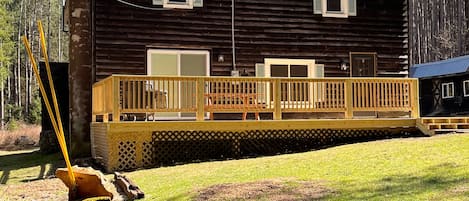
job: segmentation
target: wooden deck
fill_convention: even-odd
[[[149,167],[181,161],[207,159],[232,158],[253,154],[275,154],[296,151],[304,151],[326,146],[360,140],[385,138],[416,131],[418,127],[418,84],[416,79],[360,78],[288,79],[278,78],[179,77],[125,76],[121,75],[108,78],[93,85],[93,120],[91,127],[92,155],[106,167],[108,171]],[[225,114],[227,113],[239,113],[243,116],[237,120],[226,121],[214,118],[214,114]],[[246,120],[247,113],[257,114],[255,120]]]
[[[441,133],[459,132],[460,133],[469,133],[469,117],[426,117],[418,120],[416,124],[417,124],[417,126],[420,130],[428,135],[433,135]]]

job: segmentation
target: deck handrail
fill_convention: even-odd
[[[272,118],[278,120],[282,119],[282,113],[313,113],[318,112],[343,113],[345,118],[354,118],[354,112],[409,112],[411,118],[419,118],[418,80],[410,78],[275,78],[240,77],[210,77],[176,76],[117,75],[113,75],[94,84],[92,90],[92,109],[93,121],[97,120],[97,116],[102,116],[102,121],[109,121],[111,115],[113,121],[119,121],[126,118],[127,114],[151,114],[155,120],[160,114],[179,113],[190,113],[199,121],[207,120],[207,113],[230,112],[239,112],[272,113]],[[217,100],[210,100],[215,96]]]

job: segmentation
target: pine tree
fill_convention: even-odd
[[[1,89],[0,96],[0,106],[1,108],[0,113],[1,125],[1,129],[4,129],[5,121],[5,106],[6,102],[5,95],[5,82],[9,74],[9,68],[11,61],[13,57],[12,52],[13,45],[12,38],[13,28],[12,23],[13,25],[10,9],[11,0],[0,0],[0,27],[2,27],[0,30],[0,91]]]
[[[40,104],[37,104],[38,97],[36,79],[32,72],[30,61],[25,52],[24,46],[21,40],[21,36],[26,35],[28,38],[32,47],[34,56],[37,61],[41,60],[40,50],[39,35],[37,28],[37,20],[41,20],[44,26],[49,54],[49,58],[51,62],[64,62],[68,61],[68,34],[61,31],[62,25],[62,0],[0,0],[0,87],[1,91],[0,98],[2,127],[5,120],[12,119],[30,121],[30,123],[37,123],[40,110]]]

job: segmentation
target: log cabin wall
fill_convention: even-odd
[[[316,63],[325,64],[325,75],[329,77],[336,76],[349,76],[349,71],[342,71],[339,66],[341,61],[349,62],[349,52],[378,52],[378,72],[398,72],[407,69],[408,63],[407,34],[407,0],[357,0],[357,15],[346,18],[331,18],[313,14],[313,0],[273,0],[269,1],[255,0],[235,0],[235,10],[236,66],[242,72],[254,75],[255,63],[263,63],[264,58],[316,59]],[[165,10],[159,11],[140,9],[125,5],[114,0],[94,1],[93,74],[95,82],[112,74],[146,74],[145,64],[146,48],[153,45],[160,45],[172,47],[202,47],[211,49],[211,76],[229,76],[232,69],[231,28],[231,0],[205,0],[203,7],[190,10]],[[151,0],[126,0],[135,4],[152,7]],[[224,54],[225,62],[218,62],[216,57]]]
[[[469,24],[467,23],[469,19],[469,0],[408,0],[409,10],[409,22],[410,26],[409,33],[410,46],[409,50],[410,58],[410,65],[431,62],[455,57],[465,55],[469,53]]]
[[[443,98],[442,101],[443,112],[439,115],[452,116],[463,116],[461,115],[467,116],[469,113],[469,97],[465,96],[464,93],[464,81],[465,81],[469,80],[469,74],[465,73],[467,74],[459,75],[454,75],[443,78],[440,79],[442,84],[443,83],[453,83],[454,89],[454,98]]]

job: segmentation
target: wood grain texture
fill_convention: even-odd
[[[379,1],[357,0],[358,16],[344,19],[336,18],[328,18],[313,14],[312,1],[296,0],[289,1],[275,0],[271,1],[249,0],[237,0],[235,8],[236,65],[241,71],[253,76],[255,63],[262,63],[267,58],[315,59],[318,63],[325,64],[325,76],[349,76],[349,71],[341,71],[339,67],[341,61],[349,62],[349,52],[378,52],[378,71],[397,72],[407,67],[407,6],[404,0],[392,1]],[[204,7],[191,10],[173,10],[153,11],[134,8],[121,4],[113,0],[95,1],[94,46],[95,55],[94,60],[95,75],[99,80],[111,74],[145,74],[146,48],[153,46],[161,46],[173,48],[205,48],[211,50],[211,76],[229,75],[232,67],[231,54],[231,0],[204,0]],[[151,1],[137,0],[128,0],[139,5],[151,6]],[[217,57],[220,53],[225,56],[225,62],[218,62]]]

